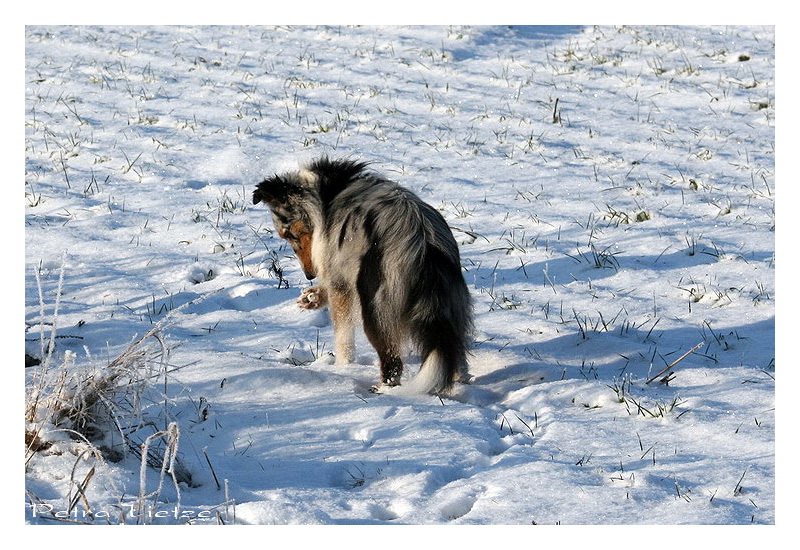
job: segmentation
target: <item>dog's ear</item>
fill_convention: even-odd
[[[276,175],[276,176],[267,179],[258,184],[253,194],[253,204],[257,204],[263,202],[271,205],[285,202],[288,196],[297,192],[297,185],[286,179]]]

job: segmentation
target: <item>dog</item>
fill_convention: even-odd
[[[323,156],[296,171],[273,176],[259,183],[253,193],[253,204],[265,203],[269,206],[278,235],[291,245],[308,280],[318,279],[318,284],[303,291],[298,301],[302,308],[315,309],[329,305],[334,331],[336,363],[350,364],[355,360],[354,328],[359,312],[365,335],[377,352],[380,364],[380,382],[370,389],[377,394],[400,384],[403,367],[401,356],[410,342],[419,352],[423,362],[416,376],[402,388],[402,393],[447,393],[456,382],[468,382],[467,358],[473,327],[471,298],[462,273],[458,246],[447,223],[441,214],[409,190],[368,169],[369,163],[350,160],[333,160]]]

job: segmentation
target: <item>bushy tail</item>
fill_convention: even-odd
[[[421,335],[421,348],[423,360],[419,372],[408,382],[393,389],[393,393],[409,395],[416,394],[447,394],[455,382],[465,381],[468,377],[467,370],[467,339],[470,332],[469,327],[465,326],[458,327],[457,332],[445,330],[441,325],[431,328]]]
[[[408,322],[412,338],[422,354],[422,366],[416,376],[405,385],[403,392],[419,394],[430,393],[438,394],[447,393],[455,382],[467,380],[467,354],[473,331],[471,298],[461,272],[456,248],[450,256],[439,248],[429,245],[426,251],[427,266],[413,286],[411,305],[408,314]]]
[[[423,363],[418,373],[408,382],[402,385],[391,388],[391,393],[401,395],[441,394],[446,392],[451,386],[453,381],[452,376],[447,366],[438,350],[431,352]]]

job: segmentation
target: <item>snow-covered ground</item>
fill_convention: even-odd
[[[775,522],[775,33],[772,27],[122,27],[30,27],[25,30],[25,312],[27,353],[42,358],[40,339],[58,325],[48,375],[99,371],[160,322],[168,359],[150,355],[142,367],[156,370],[134,411],[161,429],[172,423],[179,458],[192,483],[159,482],[157,469],[142,472],[135,452],[101,459],[86,444],[38,418],[41,439],[51,445],[28,455],[24,517],[29,522],[299,524],[771,524]],[[252,189],[260,179],[322,153],[366,160],[442,211],[461,246],[464,274],[474,297],[477,331],[470,367],[475,380],[448,399],[369,394],[378,374],[375,353],[361,336],[358,363],[334,366],[328,313],[299,310],[294,301],[307,283],[290,249],[274,234],[267,210],[251,204]],[[40,365],[26,368],[28,386],[39,380]],[[103,444],[120,443],[112,429]]]

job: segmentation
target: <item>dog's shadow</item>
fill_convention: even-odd
[[[474,374],[469,382],[457,384],[453,387],[447,397],[453,400],[478,406],[484,407],[501,402],[512,393],[523,388],[542,383],[546,381],[546,376],[543,370],[537,368],[530,363],[522,362],[499,367],[483,373],[480,372],[480,366],[472,365]]]

